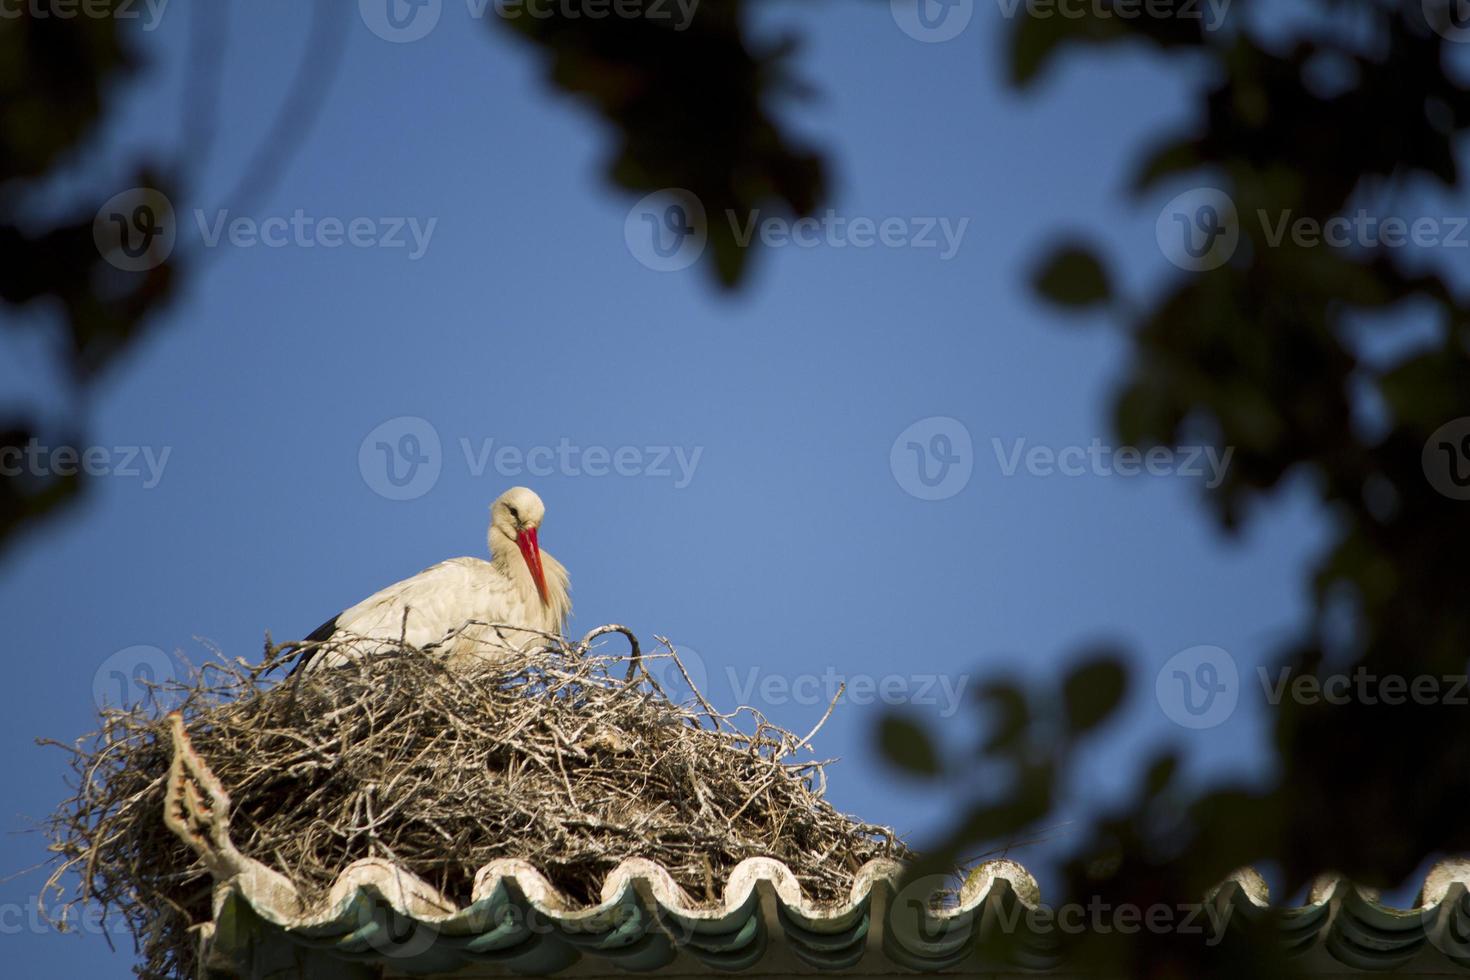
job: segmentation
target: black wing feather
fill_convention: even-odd
[[[340,613],[321,625],[306,637],[302,644],[326,642],[336,631],[341,614]],[[320,650],[312,648],[296,660],[287,676],[293,676],[307,664]]]

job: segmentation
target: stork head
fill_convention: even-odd
[[[545,507],[540,497],[527,487],[513,487],[502,494],[491,506],[490,538],[492,551],[499,553],[496,543],[497,534],[516,544],[520,551],[543,604],[547,602],[547,590],[538,542],[538,529],[544,517]]]

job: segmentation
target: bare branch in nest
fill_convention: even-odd
[[[192,847],[216,877],[223,878],[237,871],[241,863],[230,837],[229,816],[232,805],[229,796],[217,778],[199,759],[190,742],[180,712],[174,711],[167,716],[173,755],[165,790],[163,817],[165,825]]]
[[[486,649],[483,661],[455,662],[397,644],[345,666],[269,681],[264,670],[296,655],[306,644],[267,645],[261,664],[222,657],[154,690],[145,704],[102,712],[100,729],[68,747],[76,791],[48,821],[55,868],[47,887],[64,916],[71,905],[92,900],[125,919],[145,957],[139,973],[146,978],[195,976],[195,941],[188,929],[210,918],[211,873],[227,844],[282,873],[307,904],[321,897],[349,862],[373,855],[386,856],[457,902],[468,902],[476,870],[497,857],[529,860],[574,901],[596,903],[605,876],[627,857],[660,862],[689,894],[716,900],[725,875],[746,857],[767,856],[786,862],[814,901],[843,901],[851,885],[851,872],[872,858],[909,856],[890,831],[851,820],[824,801],[825,761],[793,760],[832,714],[832,706],[804,739],[780,728],[748,705],[722,714],[701,694],[665,640],[696,704],[674,704],[646,668],[635,636],[624,627],[608,625],[574,642],[548,635],[535,650]],[[633,645],[627,658],[595,653],[592,641],[617,631]],[[164,814],[204,846],[198,853],[165,824]],[[170,778],[177,743],[189,749]]]

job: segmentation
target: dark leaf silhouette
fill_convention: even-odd
[[[805,93],[790,68],[796,46],[793,39],[757,46],[750,39],[744,0],[704,0],[685,27],[669,19],[642,17],[589,18],[561,7],[549,16],[496,19],[539,47],[547,59],[549,80],[560,89],[589,103],[612,125],[615,145],[608,162],[607,175],[617,186],[640,193],[679,188],[693,195],[704,208],[713,270],[722,286],[735,287],[747,272],[751,243],[742,244],[738,232],[756,212],[809,215],[825,194],[825,166],[819,154],[803,146],[782,127],[774,112],[778,101]]]
[[[1111,290],[1107,274],[1098,258],[1087,248],[1077,245],[1067,245],[1057,249],[1046,259],[1035,275],[1034,285],[1038,292],[1053,302],[1064,306],[1082,308],[1104,303],[1110,298]]]
[[[879,728],[879,747],[889,761],[908,772],[918,775],[931,776],[939,772],[938,754],[924,730],[911,721],[894,715],[888,715],[882,721]]]
[[[1194,231],[1237,236],[1229,255],[1205,264],[1192,238],[1153,293],[1121,311],[1132,348],[1111,408],[1116,437],[1131,446],[1210,445],[1232,454],[1222,482],[1202,493],[1207,514],[1228,531],[1247,523],[1287,485],[1312,495],[1330,521],[1304,585],[1314,604],[1307,622],[1251,659],[1320,683],[1336,675],[1374,679],[1341,703],[1286,697],[1269,709],[1274,765],[1268,785],[1188,787],[1170,750],[1139,761],[1136,794],[1073,828],[1064,847],[1062,900],[1148,906],[1192,901],[1245,863],[1271,861],[1282,869],[1288,893],[1327,869],[1376,885],[1399,884],[1428,854],[1469,852],[1470,730],[1452,685],[1470,668],[1470,505],[1455,495],[1470,482],[1470,447],[1438,434],[1470,416],[1470,300],[1462,286],[1358,216],[1364,201],[1403,211],[1406,188],[1462,188],[1470,86],[1454,65],[1447,5],[1340,0],[1318,7],[1335,30],[1293,20],[1260,37],[1252,25],[1271,11],[1258,0],[1238,0],[1220,11],[1226,22],[1170,15],[1177,8],[1104,2],[1073,16],[1032,16],[1024,6],[1008,23],[1007,67],[1013,85],[1034,87],[1070,51],[1187,53],[1179,84],[1192,100],[1179,128],[1150,136],[1126,190],[1138,202],[1185,184],[1225,195],[1231,207]],[[633,195],[677,188],[694,195],[707,214],[708,268],[725,288],[748,284],[752,252],[735,231],[757,212],[808,215],[824,200],[827,167],[819,148],[805,146],[780,120],[782,101],[801,96],[795,40],[756,44],[743,0],[705,0],[684,30],[654,18],[492,17],[541,52],[549,85],[586,103],[610,131],[607,180]],[[81,393],[145,333],[190,270],[174,258],[129,271],[107,261],[94,240],[93,217],[118,188],[82,194],[38,220],[20,221],[21,204],[99,131],[115,91],[144,68],[124,43],[117,17],[36,18],[25,7],[0,21],[0,303],[52,314],[55,349]],[[920,868],[940,869],[1048,823],[1089,733],[1119,707],[1128,684],[1115,656],[1045,683],[987,682],[978,703],[987,728],[965,766],[984,773]],[[1293,967],[1253,932],[1273,925],[1266,915],[1210,948],[1176,932],[1086,936],[1088,964],[1138,977],[1288,977]],[[1048,299],[1071,309],[1118,308],[1108,270],[1129,262],[1070,244],[1037,269],[1033,285]],[[0,545],[80,492],[76,476],[25,469],[0,481]],[[913,718],[888,716],[876,733],[884,757],[909,774],[962,776]],[[1369,314],[1377,331],[1411,313],[1433,323],[1429,341],[1378,362],[1353,338]],[[0,452],[79,442],[81,423],[54,432],[20,414],[4,423]],[[134,185],[166,191],[181,175],[146,158],[118,167]],[[1383,698],[1385,679],[1441,684],[1426,696]],[[1324,61],[1340,67],[1341,84],[1324,89],[1313,74]],[[1336,221],[1348,242],[1326,244],[1321,229]],[[1190,231],[1196,208],[1168,227]]]
[[[1127,675],[1122,663],[1111,655],[1090,660],[1070,672],[1063,683],[1063,694],[1068,725],[1074,733],[1082,733],[1098,726],[1117,710],[1121,703],[1126,689]]]
[[[111,90],[138,71],[139,63],[124,44],[119,18],[107,14],[113,3],[90,5],[88,16],[58,17],[29,4],[0,20],[0,153],[0,304],[55,312],[46,322],[62,365],[81,391],[146,331],[174,291],[176,266],[165,260],[132,271],[109,265],[94,238],[94,218],[117,187],[74,202],[45,220],[20,217],[27,193],[45,181],[101,125]],[[75,472],[51,473],[32,457],[14,457],[26,461],[6,466],[0,478],[0,548],[20,529],[54,512],[82,486]],[[0,449],[24,452],[30,442],[51,447],[80,444],[79,433],[51,431],[21,419],[10,419]],[[132,186],[162,188],[166,183],[156,170],[140,164],[130,178]]]

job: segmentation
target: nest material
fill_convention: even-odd
[[[586,640],[452,666],[410,647],[393,645],[344,668],[301,673],[281,684],[263,676],[295,648],[269,648],[261,665],[220,658],[154,689],[143,705],[103,711],[100,730],[67,747],[79,789],[51,818],[47,827],[57,859],[48,890],[63,908],[89,901],[125,918],[143,955],[140,977],[192,977],[197,947],[189,927],[210,920],[211,875],[161,818],[171,749],[166,710],[181,711],[194,746],[232,798],[231,836],[241,852],[287,875],[308,901],[321,898],[341,870],[361,857],[386,857],[464,905],[479,867],[498,857],[526,858],[573,900],[595,904],[605,875],[626,857],[655,859],[694,899],[716,903],[726,874],[744,858],[769,855],[790,866],[811,900],[845,900],[854,872],[870,858],[909,856],[890,830],[845,817],[823,799],[825,761],[797,759],[810,740],[773,725],[752,707],[718,713],[696,689],[689,704],[673,703],[643,665],[650,656],[679,661],[671,646],[633,661],[592,652]]]

